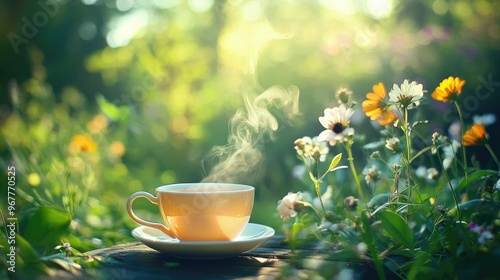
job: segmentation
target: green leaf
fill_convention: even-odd
[[[466,216],[466,217],[474,214],[474,212],[486,211],[495,211],[493,205],[485,202],[488,201],[484,198],[480,198],[478,199],[473,199],[463,203],[459,204],[458,206],[462,215],[462,216]],[[452,215],[456,213],[457,209],[455,206],[453,209],[449,210],[448,214]]]
[[[428,120],[423,120],[425,121],[415,121],[412,125],[411,127],[413,128],[419,125],[423,124],[427,124],[428,122]]]
[[[392,194],[393,193],[388,192],[386,193],[382,193],[375,195],[368,203],[368,208],[377,207],[384,204],[388,202]]]
[[[497,175],[499,174],[499,172],[494,170],[480,170],[470,174],[468,177],[468,182],[466,182],[465,177],[460,183],[458,189],[459,191],[464,189],[466,187],[467,183],[470,184],[470,183],[479,179],[483,177]]]
[[[304,228],[304,225],[303,224],[299,222],[295,222],[292,226],[289,238],[289,246],[292,251],[299,245],[300,241],[297,237],[298,237],[299,232]]]
[[[377,217],[381,222],[383,227],[396,241],[405,246],[413,250],[414,245],[413,234],[410,228],[407,223],[400,215],[389,209],[385,209],[385,210],[378,212]]]
[[[336,250],[333,254],[329,254],[327,258],[329,262],[330,261],[343,261],[348,262],[361,261],[359,251],[355,250],[354,248],[350,248],[346,247],[341,250],[337,251]]]
[[[175,268],[180,266],[180,263],[176,262],[165,262],[163,265],[163,267],[170,268]]]
[[[380,147],[383,147],[385,145],[385,141],[378,141],[376,142],[372,142],[364,145],[363,148],[364,149],[371,150],[376,149]]]
[[[22,258],[23,262],[27,263],[31,263],[35,262],[39,260],[39,257],[36,251],[26,239],[19,235],[17,235],[16,238],[16,244],[19,250],[19,257]]]
[[[71,221],[71,216],[61,209],[55,207],[45,206],[40,206],[29,219],[24,235],[27,241],[33,245],[49,245],[51,246],[59,243],[61,235],[65,233],[68,229]]]
[[[420,251],[419,252],[416,257],[415,255],[414,261],[410,263],[410,267],[408,272],[407,277],[408,280],[421,279],[426,279],[430,277],[423,277],[433,275],[429,273],[433,271],[433,270],[431,265],[427,264],[431,261],[432,254],[428,252]]]
[[[342,157],[342,153],[340,153],[336,155],[332,160],[328,169],[328,173],[329,172],[333,171],[336,166],[337,166],[340,161]]]
[[[17,254],[16,258],[16,274],[19,268],[20,271],[22,270],[21,278],[31,279],[35,279],[39,278],[43,274],[49,274],[50,268],[42,262],[37,252],[27,240],[18,234],[16,237],[16,246],[15,244]]]
[[[414,161],[416,159],[421,155],[429,150],[433,149],[431,148],[433,147],[429,146],[427,147],[426,147],[422,149],[418,152],[410,159],[410,163]]]
[[[128,118],[129,114],[129,108],[125,106],[116,106],[116,105],[112,103],[107,101],[103,96],[99,95],[96,99],[97,99],[97,103],[100,109],[106,117],[114,121],[124,120]]]
[[[370,219],[367,213],[363,211],[360,216],[361,226],[361,237],[363,241],[367,246],[374,263],[377,273],[379,279],[386,279],[384,274],[382,261],[376,246],[375,241],[375,236],[372,227]]]

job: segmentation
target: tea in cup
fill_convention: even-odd
[[[255,187],[241,184],[223,183],[183,183],[160,186],[156,190],[156,196],[144,191],[134,192],[127,201],[127,210],[130,217],[139,224],[160,230],[168,236],[184,241],[229,241],[237,237],[248,223],[253,208]],[[137,217],[132,208],[134,200],[141,197],[146,198],[151,202],[157,204],[164,223],[150,222]]]

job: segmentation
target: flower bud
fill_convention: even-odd
[[[337,223],[340,219],[340,217],[336,214],[332,212],[328,211],[329,212],[326,212],[325,216],[325,220],[327,220],[329,222],[333,223]]]
[[[339,104],[348,104],[352,95],[352,91],[346,88],[340,88],[336,93],[335,95],[338,100]]]
[[[358,199],[352,196],[349,196],[344,199],[344,205],[347,210],[354,211],[358,205]]]
[[[402,146],[399,139],[395,137],[389,139],[388,140],[387,138],[385,147],[392,151],[396,153],[401,153],[402,151]]]

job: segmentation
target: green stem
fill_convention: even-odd
[[[464,177],[466,184],[466,192],[468,195],[468,184],[467,159],[465,146],[462,143],[463,169],[464,167]],[[465,130],[463,118],[461,110],[459,105],[455,100],[454,102],[455,106],[456,106],[459,117],[461,128],[461,136],[462,138],[465,133]]]
[[[442,158],[439,153],[437,153],[438,159],[440,163],[440,165],[445,176],[452,193],[455,203],[459,220],[460,222],[461,220],[461,213],[459,207],[459,202],[456,194],[450,179],[444,167],[442,162]]]
[[[319,160],[315,160],[316,170],[317,168],[316,173],[316,178],[320,178],[320,167]],[[321,179],[318,180],[322,181],[323,176],[322,178],[321,176]]]
[[[325,208],[322,200],[320,187],[321,179],[317,179],[314,174],[314,173],[311,168],[307,163],[307,159],[303,157],[302,158],[307,169],[309,175],[314,184],[314,188],[317,195],[319,199],[322,206],[322,208],[325,214],[326,214],[326,210]],[[319,166],[318,168],[318,173],[319,171]]]
[[[304,203],[304,204],[306,207],[310,207],[319,217],[320,219],[324,217],[324,215],[317,209],[312,204],[308,203]]]
[[[352,140],[349,139],[345,147],[348,155],[348,159],[350,167],[351,170],[356,183],[359,195],[362,200],[365,201],[364,197],[364,193],[363,193],[359,177],[358,177],[356,169],[354,164],[352,150]]]
[[[404,130],[406,142],[406,158],[407,160],[405,164],[406,166],[406,170],[407,176],[405,184],[406,184],[406,188],[408,189],[409,194],[408,196],[411,201],[412,197],[412,189],[410,185],[410,170],[411,150],[411,141],[409,125],[408,118],[408,109],[404,107],[404,117],[405,119]]]
[[[319,199],[324,213],[326,214],[326,210],[323,203],[320,189],[320,185],[321,181],[317,180],[314,180],[315,188],[316,193]]]
[[[494,152],[491,147],[488,143],[485,143],[485,146],[490,153],[492,157],[496,163],[499,169],[500,169],[500,162]]]

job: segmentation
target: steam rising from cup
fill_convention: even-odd
[[[249,90],[243,93],[244,108],[237,111],[230,121],[230,133],[227,146],[215,146],[203,162],[204,166],[208,159],[215,164],[208,174],[201,182],[243,183],[253,181],[261,175],[262,171],[262,166],[263,154],[261,150],[262,142],[267,137],[272,140],[275,140],[275,133],[279,127],[279,123],[277,119],[270,111],[273,107],[279,110],[287,121],[291,121],[299,115],[299,89],[293,85],[287,89],[278,86],[274,86],[257,95],[254,94]]]

